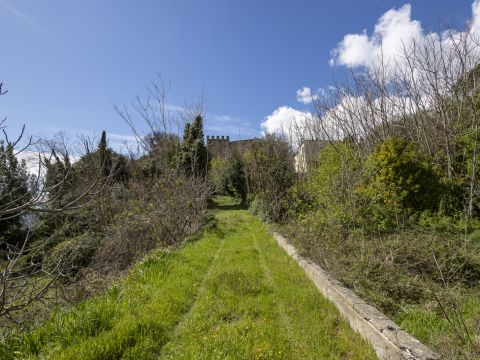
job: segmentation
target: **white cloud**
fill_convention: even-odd
[[[164,109],[169,110],[167,111],[178,112],[184,110],[186,108],[178,105],[170,104],[163,104]],[[158,107],[160,107],[160,105],[158,104],[155,105]]]
[[[19,161],[25,161],[27,171],[31,175],[43,177],[46,171],[43,158],[46,158],[54,162],[56,160],[52,157],[51,153],[38,151],[29,150],[25,150],[15,155]],[[69,154],[70,162],[74,163],[80,159],[80,157],[75,155]]]
[[[366,30],[357,34],[347,34],[331,53],[330,65],[339,65],[351,68],[363,67],[377,81],[392,81],[399,86],[397,75],[401,76],[403,81],[409,81],[411,86],[387,88],[388,96],[381,98],[381,94],[370,92],[367,100],[362,93],[363,88],[353,94],[347,91],[343,93],[342,89],[329,89],[336,94],[334,104],[317,122],[322,124],[322,129],[335,138],[342,138],[347,135],[360,137],[377,127],[383,121],[412,113],[421,109],[430,109],[435,103],[438,92],[443,93],[449,90],[449,84],[453,84],[463,72],[476,66],[480,60],[480,50],[478,46],[480,38],[480,0],[475,0],[472,4],[472,18],[465,31],[447,30],[440,33],[425,31],[419,21],[412,19],[412,9],[410,4],[386,12],[377,21],[373,33],[369,35]],[[432,82],[432,73],[438,76]],[[460,58],[464,54],[469,54],[464,58]],[[459,49],[464,52],[459,54]]]
[[[222,122],[229,122],[233,120],[235,119],[231,117],[233,116],[227,115],[218,115],[212,114],[213,118],[217,121]]]
[[[117,134],[111,133],[107,133],[107,139],[113,140],[115,143],[115,141],[120,142],[134,143],[137,142],[138,139],[133,135]]]
[[[273,113],[265,117],[263,122],[261,124],[261,128],[267,133],[284,133],[296,128],[306,123],[312,119],[313,115],[309,112],[297,110],[291,107],[286,106],[282,106],[277,108]]]
[[[282,106],[273,111],[270,115],[266,116],[261,124],[261,127],[264,133],[270,133],[286,135],[294,146],[298,146],[302,138],[305,138],[305,131],[310,128],[313,118],[313,114],[307,111],[302,111],[286,106]]]
[[[297,101],[304,104],[309,104],[318,99],[320,95],[316,94],[312,94],[312,92],[310,88],[305,86],[301,89],[298,89],[296,92],[297,97]]]
[[[363,34],[349,34],[345,36],[343,40],[332,53],[333,57],[329,60],[331,65],[340,64],[338,65],[355,66],[369,64],[375,50],[375,46],[370,42],[365,30]]]
[[[258,131],[251,128],[248,123],[244,126],[238,125],[206,125],[205,128],[207,135],[213,134],[215,135],[219,134],[220,135],[228,135],[231,137],[241,139],[253,137],[257,137],[261,134]]]
[[[478,33],[480,33],[480,0],[475,0],[472,5],[472,16],[471,27],[471,31]]]
[[[397,57],[402,50],[404,46],[408,47],[413,41],[420,39],[423,35],[423,31],[420,22],[411,18],[411,5],[407,4],[397,9],[392,9],[388,11],[379,18],[371,36],[364,30],[362,34],[347,34],[337,47],[332,52],[331,64],[344,65],[350,67],[365,66],[370,67],[374,65],[382,59],[388,63]]]
[[[41,166],[39,169],[39,160],[41,156],[47,156],[45,155],[47,154],[38,152],[30,151],[24,151],[18,154],[17,155],[17,159],[20,161],[25,161],[27,170],[30,174],[34,175],[38,175],[40,168],[40,174],[42,171]]]
[[[408,65],[402,59],[402,53],[404,49],[410,49],[415,42],[421,44],[423,40],[427,40],[430,44],[434,44],[436,48],[430,51],[438,51],[441,47],[444,50],[452,47],[454,38],[458,39],[463,35],[467,34],[476,36],[480,35],[480,0],[475,0],[472,4],[472,16],[469,33],[452,30],[446,30],[440,34],[433,32],[425,32],[420,22],[411,18],[412,9],[410,3],[398,8],[389,10],[379,18],[371,35],[367,34],[366,30],[358,34],[347,34],[332,52],[330,61],[330,65],[340,65],[352,68],[364,66],[371,70],[382,63],[388,66]],[[473,49],[477,45],[471,43]]]

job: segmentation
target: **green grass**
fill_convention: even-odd
[[[480,284],[479,280],[480,268],[478,244],[469,243],[462,234],[453,229],[411,227],[393,233],[380,236],[365,233],[361,230],[347,232],[331,224],[323,225],[316,213],[310,213],[302,219],[277,227],[277,231],[284,234],[293,241],[304,257],[308,258],[321,266],[362,298],[375,305],[407,332],[414,336],[445,359],[480,359]],[[467,240],[478,242],[474,236]]]
[[[57,315],[41,328],[5,345],[0,358],[105,359],[339,359],[376,359],[371,347],[349,328],[331,303],[324,299],[298,266],[276,244],[264,225],[246,211],[236,207],[225,199],[220,199],[218,208],[215,212],[217,227],[206,230],[198,239],[176,252],[167,253],[159,251],[137,266],[123,283],[111,289],[105,296],[86,302],[73,311]]]
[[[451,324],[437,307],[439,306],[431,306],[427,308],[417,305],[405,306],[394,318],[402,328],[423,342],[430,345],[440,353],[447,359],[466,359],[479,358],[474,354],[478,352],[479,343],[478,328],[480,321],[480,298],[477,290],[472,290],[457,296],[458,310],[457,317],[450,308],[448,312]]]

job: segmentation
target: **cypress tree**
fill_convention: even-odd
[[[185,126],[183,140],[180,150],[179,159],[179,168],[187,174],[191,176],[205,176],[208,164],[208,158],[207,149],[204,142],[203,129],[203,118],[199,114],[190,125],[188,122]]]
[[[107,177],[110,175],[112,163],[111,155],[107,145],[107,141],[105,129],[102,133],[100,141],[98,147],[98,152],[100,167],[100,172],[102,177]]]

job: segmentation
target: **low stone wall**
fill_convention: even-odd
[[[361,299],[352,291],[344,287],[336,280],[327,274],[321,267],[299,255],[295,247],[287,242],[283,236],[277,233],[273,233],[277,242],[305,271],[308,276],[325,297],[332,301],[339,311],[349,322],[351,327],[355,330],[372,345],[377,355],[381,359],[395,360],[400,359],[416,359],[427,360],[440,359],[440,356],[435,353],[412,336],[400,329],[397,325],[378,310]]]

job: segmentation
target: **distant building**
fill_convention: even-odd
[[[229,156],[234,150],[240,153],[243,153],[249,149],[254,143],[263,140],[258,138],[242,140],[230,141],[229,136],[207,136],[207,147],[211,155],[214,157],[222,156],[223,157]]]
[[[230,149],[230,143],[229,136],[208,136],[207,134],[207,150],[208,148],[210,154],[214,157],[221,156],[225,156],[229,153]]]
[[[311,170],[315,168],[318,164],[318,157],[320,150],[329,142],[322,140],[304,140],[299,148],[294,160],[295,160],[295,169],[297,173],[306,173]]]

